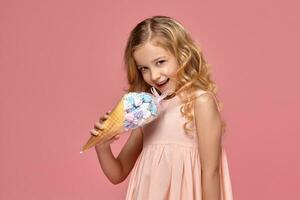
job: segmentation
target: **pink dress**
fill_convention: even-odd
[[[143,149],[138,158],[131,172],[126,196],[126,200],[201,200],[201,167],[198,149],[197,137],[193,138],[185,134],[182,126],[186,119],[180,115],[180,100],[178,95],[170,99],[162,100],[158,118],[143,127]],[[220,166],[220,180],[222,200],[232,200],[233,198],[229,171],[225,149],[222,144],[222,150]],[[197,90],[197,96],[207,92],[203,90]]]

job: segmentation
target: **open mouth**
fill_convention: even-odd
[[[159,84],[155,84],[159,87],[161,87],[165,85],[169,82],[169,78],[163,82]]]

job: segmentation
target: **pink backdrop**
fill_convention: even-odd
[[[220,89],[220,98],[224,104],[223,114],[228,122],[227,136],[225,140],[235,199],[247,200],[260,199],[296,199],[299,193],[300,162],[298,156],[300,149],[298,142],[300,130],[299,123],[299,60],[299,3],[290,1],[257,0],[253,1],[184,1],[177,3],[170,1],[132,1],[128,2],[63,0],[39,1],[1,0],[0,5],[0,133],[0,152],[1,156],[0,175],[0,199],[41,199],[45,200],[60,199],[124,199],[129,178],[119,185],[112,185],[102,172],[94,148],[80,156],[79,150],[89,137],[89,131],[96,120],[116,103],[123,94],[123,90],[126,86],[126,78],[122,60],[123,52],[129,32],[140,20],[153,15],[167,15],[180,20],[196,40],[201,44],[208,61],[213,67],[214,77]],[[128,138],[128,133],[124,133],[119,140],[111,146],[116,156]]]

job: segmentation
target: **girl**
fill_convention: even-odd
[[[226,153],[222,145],[222,137],[225,130],[225,124],[221,117],[219,101],[216,97],[216,85],[211,78],[210,67],[204,59],[202,51],[180,23],[172,18],[164,16],[154,16],[139,23],[131,32],[125,50],[124,58],[129,86],[128,92],[152,92],[151,87],[156,88],[160,94],[168,90],[174,91],[161,102],[161,108],[159,116],[153,121],[140,128],[133,130],[116,159],[112,153],[110,144],[120,136],[118,135],[104,144],[95,146],[100,165],[107,178],[114,184],[118,184],[125,180],[131,171],[126,200],[233,200]],[[107,118],[109,111],[95,126],[90,132],[95,135],[97,130],[101,129],[102,122]]]

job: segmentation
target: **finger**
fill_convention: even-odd
[[[97,136],[101,133],[97,130],[95,128],[94,130],[93,128],[90,132],[92,135]]]
[[[95,129],[102,130],[102,123],[96,122],[94,126]]]
[[[105,119],[102,115],[99,119],[99,122],[103,122]]]
[[[107,119],[109,115],[108,114],[104,114],[106,115],[100,117],[99,122],[103,122]]]
[[[119,137],[115,137],[112,139],[117,140],[119,139]]]
[[[108,118],[105,116],[103,116],[99,118],[99,122],[102,123]]]
[[[99,135],[99,132],[97,130],[93,129],[89,131],[91,132],[90,133],[95,136]]]

